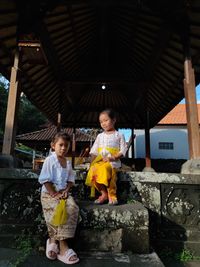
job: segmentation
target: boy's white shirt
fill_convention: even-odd
[[[58,191],[66,188],[67,184],[67,182],[75,182],[75,173],[72,169],[71,161],[66,159],[66,168],[63,168],[60,164],[57,157],[55,152],[52,152],[52,154],[46,158],[43,164],[41,172],[39,176],[39,183],[44,185],[42,187],[42,192],[48,192],[44,184],[46,182],[50,182],[55,185],[55,189]]]

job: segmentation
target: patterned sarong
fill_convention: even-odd
[[[77,224],[79,215],[79,208],[75,202],[72,196],[68,197],[66,202],[67,216],[67,220],[66,224],[58,226],[54,226],[50,223],[52,219],[55,209],[59,202],[59,200],[55,200],[57,199],[51,197],[48,193],[42,192],[41,195],[41,202],[43,210],[44,217],[47,225],[49,236],[50,238],[54,238],[56,240],[63,240],[69,238],[73,238],[75,234]]]

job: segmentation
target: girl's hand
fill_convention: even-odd
[[[103,162],[108,162],[108,160],[109,162],[108,157],[104,157],[102,158]]]
[[[108,156],[108,160],[111,162],[116,161],[116,158],[114,156],[110,156],[109,158]]]
[[[106,162],[112,162],[116,160],[117,159],[113,156],[109,156],[107,157],[103,157],[103,161]]]

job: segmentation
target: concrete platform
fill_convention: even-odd
[[[103,267],[101,266],[108,267],[165,267],[159,258],[156,253],[146,254],[134,254],[112,253],[114,254],[108,253],[92,253],[88,254],[81,252],[83,253],[79,253],[80,261],[76,266],[83,267]],[[62,267],[67,266],[63,263],[58,261],[51,261],[47,259],[43,252],[43,255],[35,254],[30,255],[25,261],[25,262],[19,265],[19,267]],[[2,248],[0,248],[0,267],[12,267],[12,262],[14,265],[19,257],[19,253],[17,250]]]

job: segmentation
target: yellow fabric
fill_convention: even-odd
[[[109,153],[113,156],[119,152],[119,148],[104,147],[104,149],[105,149],[109,152],[111,152]],[[103,147],[99,147],[98,149],[98,153],[101,154],[101,152],[103,149]]]
[[[90,166],[90,169],[92,165],[93,167],[95,163],[102,161],[102,156],[99,154],[92,162]],[[93,198],[95,197],[95,186],[93,184],[89,186],[91,186],[91,188],[90,197]],[[87,182],[86,183],[87,185]]]
[[[52,218],[51,223],[52,225],[57,226],[65,224],[67,220],[66,202],[66,200],[62,199],[61,199],[57,206],[56,206],[54,214]]]
[[[117,199],[116,194],[116,169],[112,168],[110,162],[104,162],[103,163],[101,154],[98,154],[97,156],[91,164],[90,168],[87,175],[85,184],[91,187],[91,192],[90,196],[95,198],[95,188],[99,191],[101,190],[100,189],[97,184],[102,184],[106,186],[108,190],[108,196],[114,200]],[[108,150],[111,155],[114,155],[119,152],[119,149],[111,148],[107,148],[106,146],[106,150]],[[101,152],[102,148],[99,148],[99,153]]]

